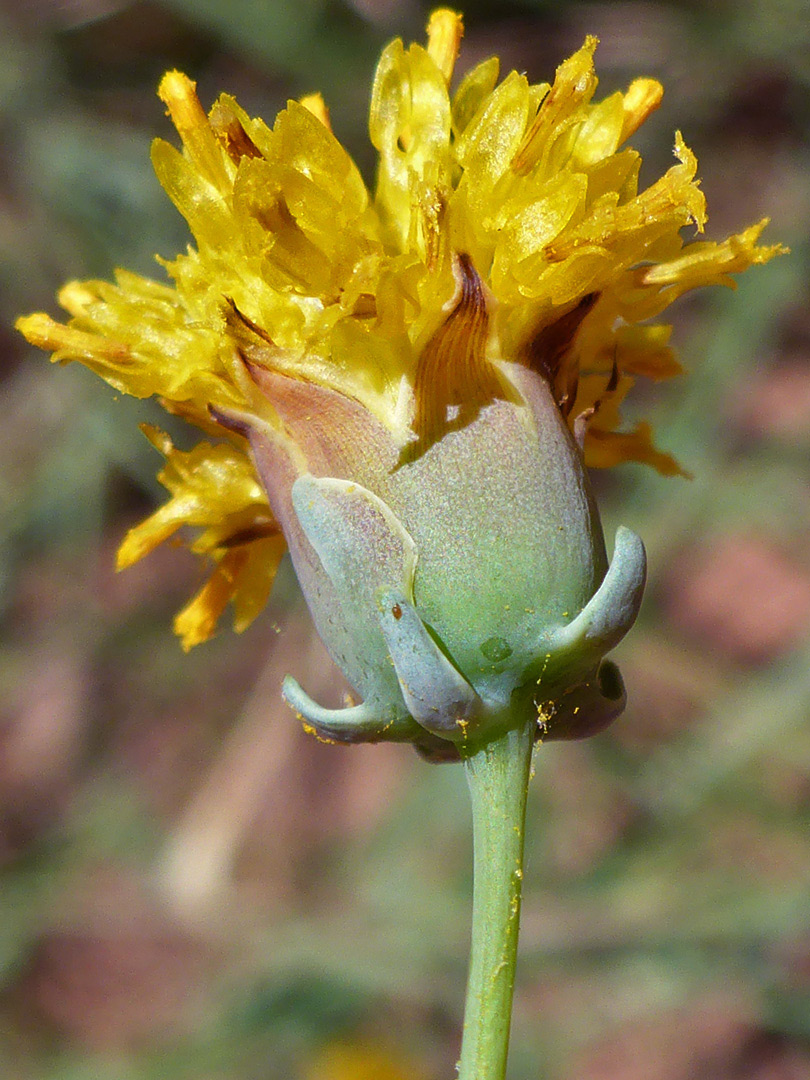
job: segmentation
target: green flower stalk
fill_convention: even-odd
[[[721,242],[683,242],[681,229],[706,221],[695,157],[677,134],[674,166],[646,190],[638,190],[640,157],[626,142],[661,101],[660,84],[645,77],[595,103],[594,37],[558,68],[553,84],[533,84],[514,71],[501,80],[496,58],[479,65],[448,91],[463,31],[460,16],[443,8],[430,17],[427,47],[388,45],[376,71],[369,127],[380,161],[373,194],[329,128],[328,112],[318,95],[289,103],[270,129],[223,94],[206,116],[190,79],[170,71],[159,90],[182,141],[182,151],[158,139],[152,153],[158,178],[189,224],[195,243],[166,266],[171,284],[120,271],[115,282],[72,282],[59,295],[71,318],[65,326],[40,313],[19,319],[19,330],[59,361],[80,360],[122,392],[158,398],[209,436],[187,453],[153,427],[146,434],[167,459],[161,476],[169,501],[127,535],[118,554],[125,567],[188,526],[191,549],[211,565],[211,576],[175,621],[185,649],[208,639],[229,602],[241,631],[264,607],[280,557],[288,549],[319,634],[359,699],[340,711],[322,708],[289,678],[282,692],[310,730],[335,742],[409,741],[431,761],[463,761],[472,797],[475,857],[473,940],[460,1080],[503,1080],[506,1061],[518,929],[526,791],[535,741],[593,735],[619,716],[626,700],[621,675],[606,655],[633,625],[644,588],[645,549],[630,529],[618,530],[610,563],[586,469],[640,460],[671,476],[681,468],[656,446],[647,423],[623,430],[619,406],[637,378],[664,379],[680,372],[658,315],[684,292],[766,261],[782,249],[756,245],[765,221]]]

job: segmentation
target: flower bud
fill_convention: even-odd
[[[430,753],[440,739],[455,745],[478,741],[514,721],[510,707],[516,694],[537,703],[541,733],[560,738],[603,726],[624,707],[621,680],[612,664],[610,678],[599,678],[601,658],[630,628],[640,604],[645,568],[643,546],[629,530],[620,531],[613,566],[608,570],[602,531],[579,446],[568,428],[543,373],[493,357],[488,298],[471,260],[457,259],[458,295],[422,350],[411,438],[403,446],[362,404],[322,387],[251,368],[252,376],[280,416],[284,431],[247,415],[216,414],[248,438],[275,517],[281,523],[306,599],[323,642],[363,702],[343,710],[326,710],[312,702],[291,678],[285,684],[285,697],[322,736],[342,741],[410,740]]]
[[[672,456],[656,447],[649,423],[623,428],[620,406],[638,378],[666,379],[682,370],[669,347],[670,326],[654,321],[669,304],[694,287],[721,283],[785,250],[757,243],[767,218],[720,242],[683,240],[686,226],[701,232],[707,217],[694,154],[676,132],[674,165],[646,188],[639,188],[640,156],[627,142],[660,104],[662,87],[646,77],[598,102],[593,36],[558,67],[550,85],[513,71],[502,78],[496,57],[478,64],[449,92],[464,28],[460,14],[440,8],[429,18],[426,46],[392,41],[380,56],[371,97],[369,135],[379,157],[373,191],[330,129],[328,108],[317,93],[287,104],[271,128],[223,93],[206,115],[193,82],[177,70],[164,75],[159,90],[183,147],[156,139],[151,156],[159,180],[188,223],[195,242],[165,266],[170,283],[119,270],[114,281],[69,282],[58,295],[70,318],[65,325],[40,312],[18,319],[20,332],[60,362],[79,360],[121,391],[158,400],[211,437],[185,452],[155,428],[146,433],[167,461],[159,476],[171,498],[124,538],[118,564],[125,567],[168,538],[190,533],[189,548],[214,568],[174,623],[185,649],[209,639],[229,602],[241,632],[265,605],[279,560],[288,545],[317,629],[361,701],[340,711],[321,709],[290,679],[286,698],[320,735],[342,741],[408,739],[434,759],[452,758],[535,709],[542,738],[580,737],[598,730],[621,713],[625,694],[617,667],[603,658],[634,622],[644,585],[644,551],[635,534],[619,529],[610,568],[585,469],[640,461],[669,476],[683,472]]]

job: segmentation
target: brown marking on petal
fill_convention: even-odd
[[[611,374],[605,389],[602,400],[614,392],[618,385],[620,374],[617,357],[617,352],[615,349],[612,363]]]
[[[226,327],[236,347],[236,353],[249,377],[266,395],[275,404],[274,395],[269,388],[268,379],[272,373],[282,377],[289,383],[309,384],[312,380],[300,373],[290,374],[278,361],[284,357],[284,351],[277,346],[268,332],[241,312],[233,300],[226,296],[225,319]]]
[[[357,297],[351,310],[350,314],[356,318],[361,318],[365,319],[376,318],[378,313],[376,298],[372,293],[360,293]]]
[[[419,358],[414,383],[415,413],[413,426],[418,439],[405,448],[400,464],[410,461],[422,454],[446,434],[469,424],[485,405],[507,396],[498,374],[486,355],[489,332],[489,315],[487,301],[481,280],[468,255],[459,253],[456,257],[456,269],[460,287],[460,294],[456,305],[425,346]]]
[[[247,439],[250,437],[252,428],[247,417],[239,413],[230,413],[222,410],[213,405],[209,404],[208,409],[209,415],[217,424],[226,429]]]
[[[441,192],[435,188],[429,188],[419,199],[419,207],[425,247],[425,262],[429,273],[435,271],[441,260],[444,239],[446,235],[444,220],[446,213],[446,202]]]
[[[283,368],[284,351],[278,347],[268,332],[261,326],[245,315],[230,297],[226,297],[223,311],[226,333],[234,345],[235,357],[240,361],[251,381],[257,383],[256,369],[278,370]]]
[[[600,294],[595,292],[585,295],[573,308],[556,320],[540,329],[529,342],[526,351],[527,366],[547,379],[557,402],[564,415],[569,415],[575,401],[579,376],[578,365],[572,361],[572,347],[582,322],[595,305]]]
[[[236,114],[226,103],[220,100],[215,103],[209,114],[209,121],[212,129],[218,140],[231,159],[237,164],[245,157],[255,158],[263,155],[250,137]]]
[[[594,404],[582,411],[575,419],[573,425],[573,434],[581,449],[584,449],[584,442],[590,424],[605,400],[613,394],[618,386],[620,374],[615,350],[614,353],[611,373],[604,389]]]
[[[280,526],[272,519],[268,519],[256,522],[250,526],[242,529],[223,539],[219,546],[223,548],[232,548],[251,543],[256,540],[265,539],[279,535],[281,531]]]
[[[270,234],[277,239],[285,232],[290,231],[304,235],[282,192],[276,192],[271,200],[269,196],[265,204],[252,207],[251,212],[256,221]]]
[[[226,328],[239,346],[256,346],[255,337],[259,339],[276,350],[278,349],[269,333],[258,324],[245,315],[237,306],[232,298],[226,296],[224,313]]]
[[[175,402],[161,396],[156,399],[164,410],[172,415],[179,417],[213,437],[222,437],[222,432],[219,424],[210,413],[208,404],[198,404],[192,401]]]
[[[575,419],[573,423],[573,434],[576,441],[581,450],[584,450],[585,438],[587,434],[589,425],[598,410],[598,402],[582,411]]]

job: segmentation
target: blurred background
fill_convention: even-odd
[[[289,573],[283,572],[270,610],[241,638],[227,629],[186,657],[171,633],[171,617],[196,587],[198,570],[189,553],[166,547],[117,577],[113,554],[125,531],[158,501],[157,457],[136,426],[158,416],[149,404],[121,399],[79,366],[54,370],[10,328],[17,313],[55,309],[54,292],[67,277],[109,276],[116,264],[160,277],[152,255],[171,256],[188,241],[185,227],[150,172],[149,140],[174,136],[154,91],[163,69],[178,65],[196,79],[206,106],[223,88],[270,121],[288,97],[322,89],[336,130],[372,180],[365,121],[374,57],[393,34],[421,39],[430,5],[406,0],[6,0],[0,6],[0,616],[0,1075],[11,1080],[449,1080],[454,1075],[466,970],[472,845],[466,792],[459,768],[426,766],[407,747],[331,748],[306,737],[278,698],[281,675],[291,669],[316,698],[339,697],[340,688],[311,633]],[[542,748],[530,797],[525,903],[510,1075],[515,1080],[807,1080],[810,1076],[810,322],[808,287],[810,216],[810,7],[805,0],[469,1],[461,69],[493,53],[539,82],[594,32],[601,96],[645,73],[665,83],[664,105],[632,141],[645,154],[645,185],[669,166],[675,127],[697,153],[710,213],[708,236],[718,239],[770,213],[765,241],[790,243],[793,254],[747,274],[736,293],[717,288],[680,303],[674,338],[690,377],[637,398],[695,480],[666,480],[633,464],[597,478],[608,536],[623,522],[646,538],[653,574],[639,625],[617,652],[631,698],[626,715],[611,731],[585,743]]]

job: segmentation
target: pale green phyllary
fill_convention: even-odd
[[[515,956],[525,794],[534,740],[592,735],[622,712],[625,692],[617,668],[605,657],[636,619],[646,574],[643,544],[629,529],[619,529],[609,563],[586,469],[638,460],[669,476],[681,471],[671,456],[656,448],[646,422],[624,430],[618,409],[637,379],[666,379],[681,371],[668,345],[671,327],[654,321],[669,304],[694,287],[721,283],[781,250],[757,245],[764,221],[721,242],[685,241],[683,229],[702,231],[706,216],[695,157],[677,133],[674,165],[648,188],[639,190],[640,157],[628,142],[661,101],[662,87],[647,77],[597,102],[593,37],[559,67],[552,83],[533,84],[515,71],[501,78],[497,59],[484,60],[449,90],[462,34],[461,16],[442,8],[429,19],[427,47],[394,42],[383,51],[375,78],[368,129],[380,159],[373,193],[330,130],[327,109],[317,95],[289,104],[270,128],[223,94],[206,114],[188,77],[167,73],[159,90],[182,141],[182,151],[159,139],[152,150],[157,177],[190,225],[194,244],[165,266],[170,284],[119,270],[116,282],[72,282],[61,291],[67,326],[39,313],[19,320],[21,332],[60,361],[80,360],[121,391],[159,400],[208,435],[188,452],[154,428],[146,433],[167,460],[160,477],[171,498],[123,540],[118,565],[127,566],[188,525],[191,549],[212,566],[211,576],[175,622],[186,649],[207,639],[230,601],[240,631],[263,609],[282,552],[288,548],[319,634],[358,697],[343,710],[324,710],[290,679],[283,693],[311,730],[336,742],[408,740],[433,760],[464,760],[473,798],[476,862],[473,944],[461,1080],[500,1080],[504,1070]]]

